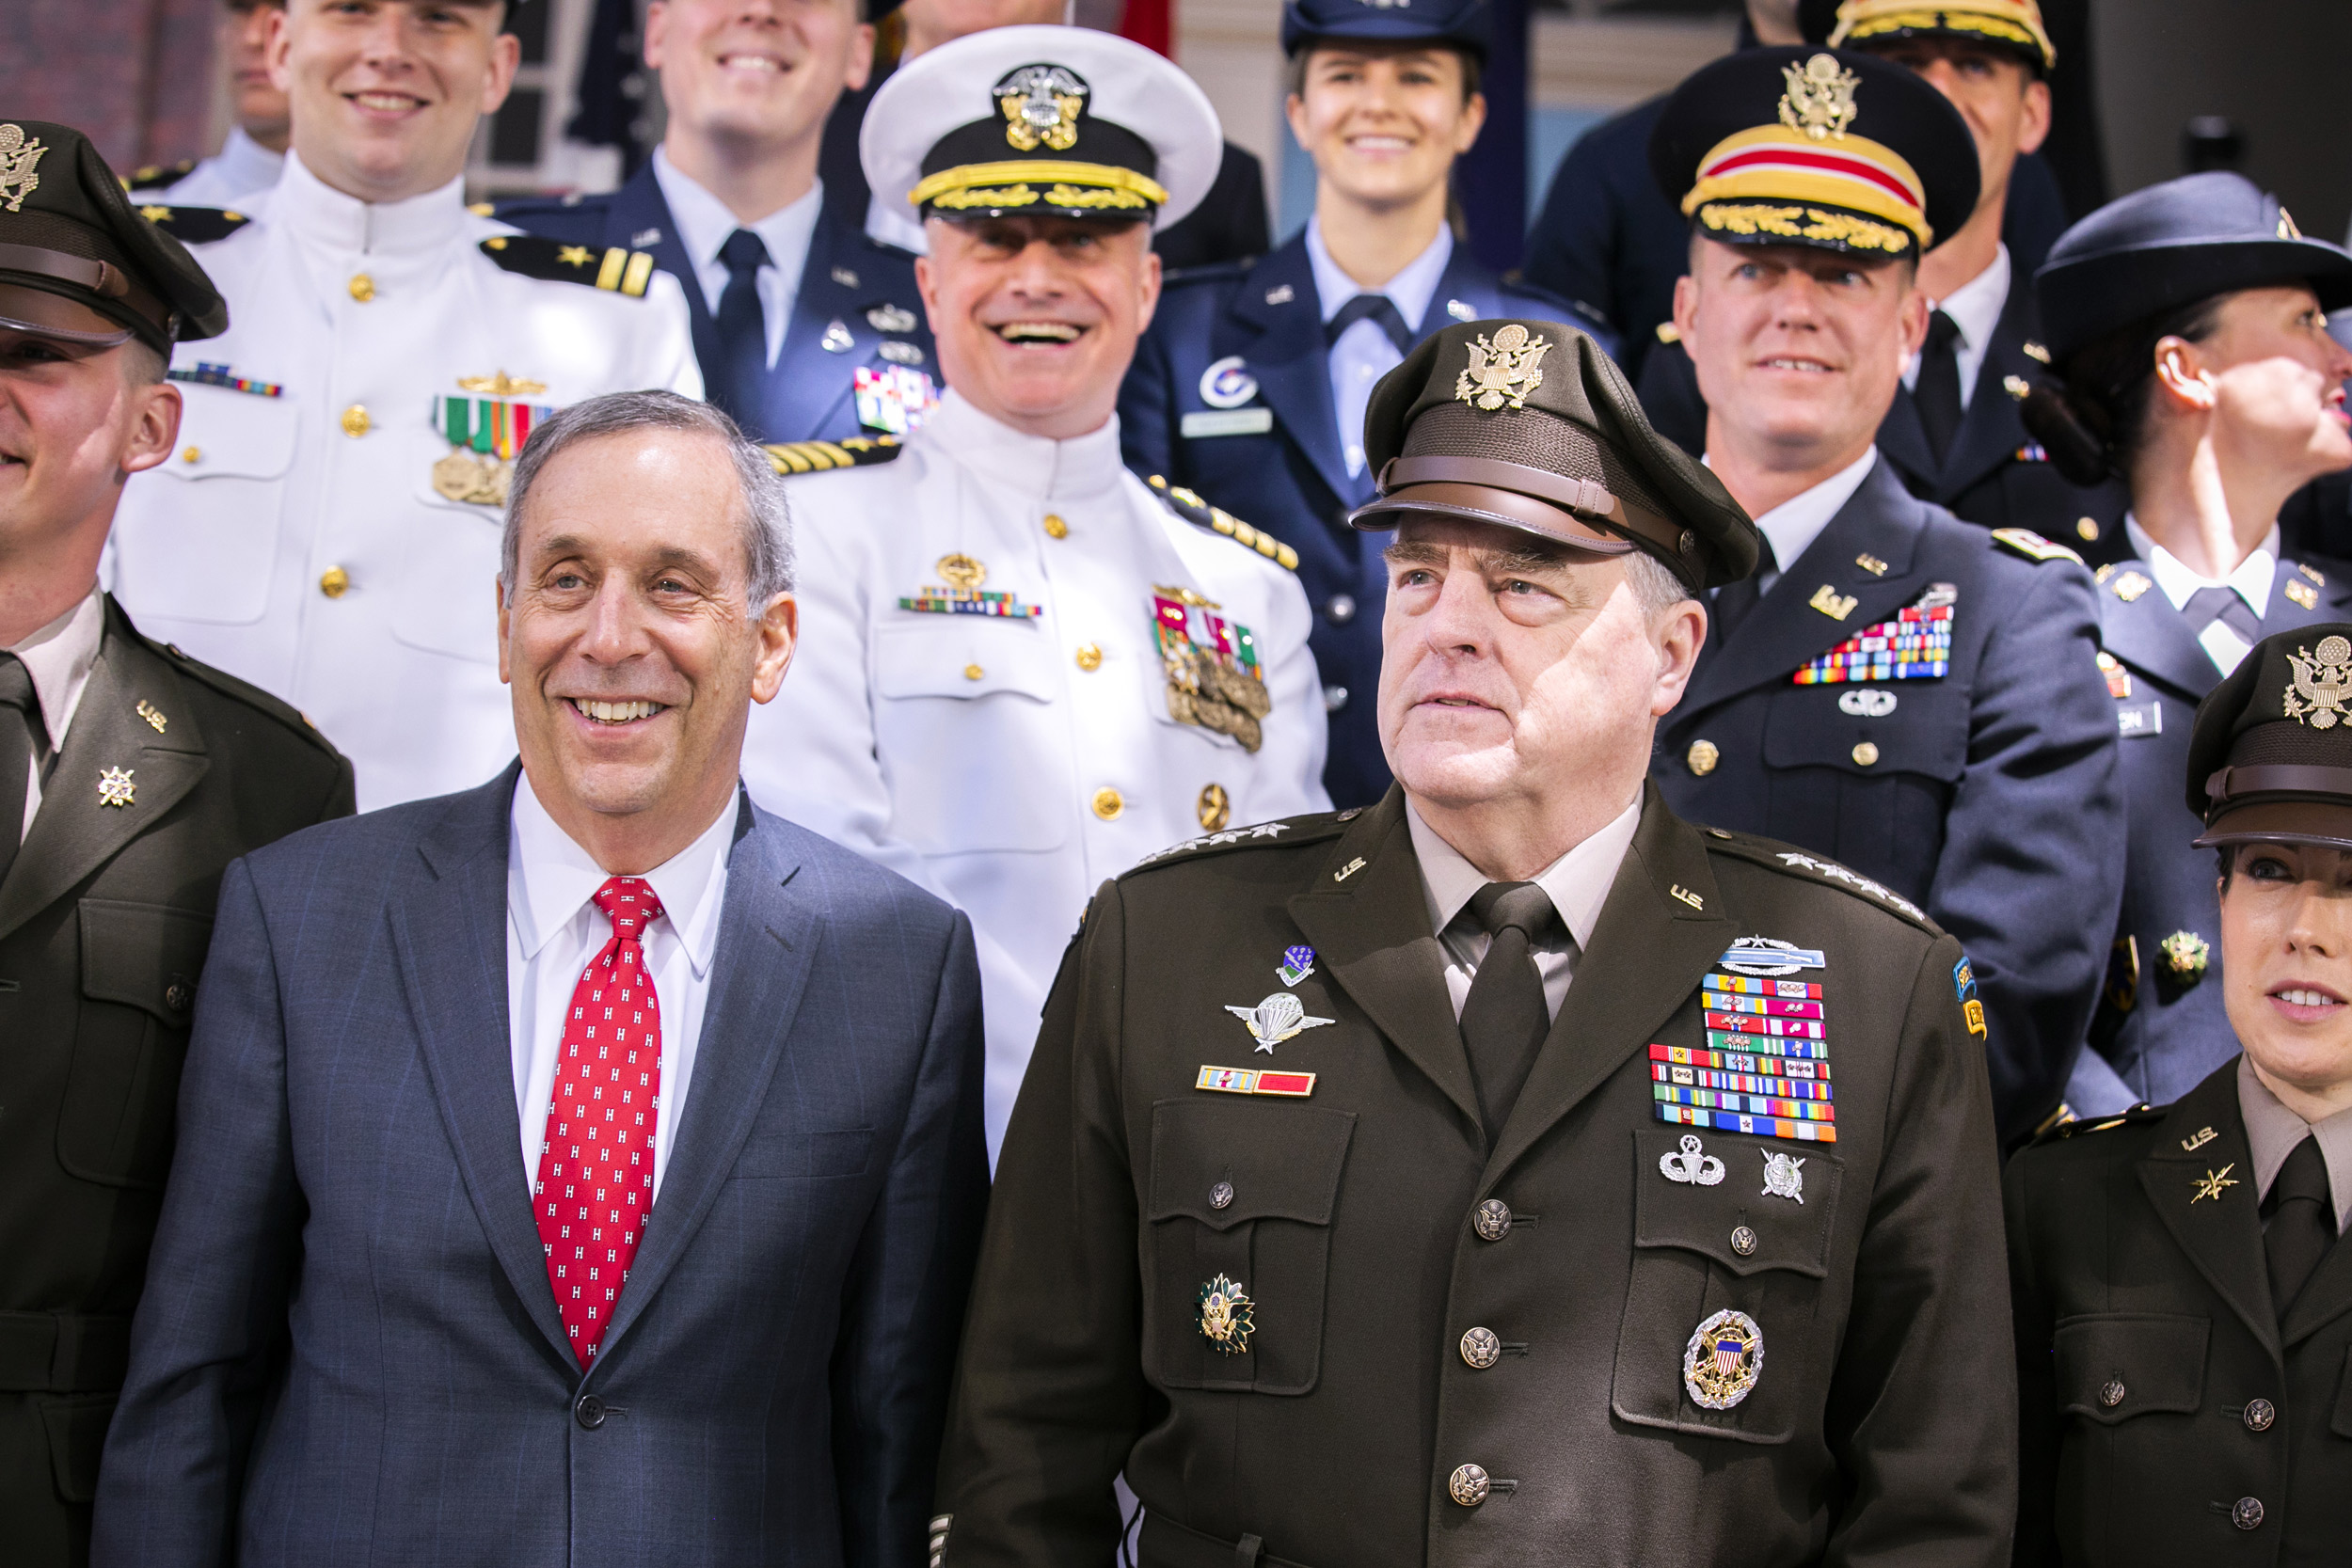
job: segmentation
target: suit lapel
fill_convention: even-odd
[[[1697,989],[1702,978],[1737,934],[1724,910],[1699,835],[1666,807],[1654,784],[1645,784],[1642,818],[1557,1017],[1486,1169],[1482,1196],[1549,1129],[1613,1074]]]
[[[2261,628],[2263,637],[2344,617],[2339,600],[2344,591],[2340,585],[2323,594],[2321,585],[2312,583],[2296,562],[2281,556],[2278,563]],[[2290,596],[2290,588],[2312,594],[2312,604],[2307,608]]]
[[[1258,333],[1243,350],[1247,366],[1289,438],[1304,451],[1333,495],[1353,504],[1368,488],[1367,479],[1351,479],[1346,470],[1330,387],[1321,309],[1303,232],[1262,261],[1248,276],[1230,307],[1232,314]]]
[[[606,244],[644,250],[631,242],[651,230],[660,232],[650,248],[659,268],[677,277],[688,302],[692,341],[698,363],[710,367],[720,363],[717,331],[694,262],[688,253],[649,160],[616,194],[608,212]]]
[[[2234,1067],[2214,1073],[2175,1105],[2149,1152],[2138,1161],[2137,1174],[2150,1205],[2201,1274],[2274,1355],[2280,1351],[2280,1333],[2268,1284],[2252,1161],[2236,1094]],[[2182,1145],[2206,1127],[2218,1136],[2190,1150]]]
[[[2010,377],[2026,380],[2032,366],[2022,349],[2028,333],[2029,282],[2021,269],[2013,269],[2011,287],[1979,368],[1970,400],[1933,490],[1938,497],[1954,497],[2012,457],[2028,441],[2015,399],[2005,389]]]
[[[85,687],[32,826],[0,889],[0,939],[73,889],[179,802],[210,769],[206,744],[177,673],[141,641],[111,597],[105,602],[99,657]],[[160,732],[137,711],[141,702],[165,720]],[[116,784],[111,806],[101,785],[102,775]]]
[[[644,1241],[628,1275],[596,1366],[603,1367],[678,1262],[728,1178],[785,1053],[820,937],[820,895],[794,882],[800,863],[783,848],[774,831],[762,832],[747,799],[739,795],[739,825],[730,856],[718,944],[712,961],[709,994],[687,1101]]]
[[[863,281],[842,242],[849,237],[832,213],[820,214],[778,359],[767,375],[764,407],[770,440],[787,441],[813,436],[826,428],[836,410],[853,396],[853,377],[845,372],[868,358],[880,336],[858,309]],[[839,354],[824,347],[825,335],[836,322],[851,332],[852,348]],[[834,277],[839,268],[859,278],[859,286],[847,285]]]
[[[1461,1114],[1466,1135],[1474,1145],[1484,1140],[1479,1106],[1445,980],[1446,956],[1429,923],[1425,895],[1399,787],[1392,785],[1384,800],[1348,828],[1309,888],[1289,899],[1288,909],[1327,973],[1399,1052],[1445,1094]]]
[[[2122,562],[2101,589],[2100,603],[2102,641],[2106,650],[2131,668],[2162,682],[2193,700],[2201,700],[2222,677],[2208,654],[2189,630],[2184,616],[2154,583],[2147,562],[2135,559]],[[2150,585],[2128,602],[2114,591],[2123,573],[2137,574]]]
[[[1895,397],[1875,436],[1883,459],[1894,464],[1899,472],[1931,491],[1937,489],[1938,471],[1912,392],[1899,384]]]
[[[418,842],[430,877],[410,881],[389,910],[394,943],[423,1058],[467,1189],[494,1254],[529,1316],[567,1367],[577,1364],[557,1310],[521,1160],[505,969],[505,927],[511,800],[521,770],[517,762],[489,784],[451,799],[447,812]]]

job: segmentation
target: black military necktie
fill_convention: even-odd
[[[1939,309],[1931,314],[1914,397],[1931,452],[1939,467],[1943,465],[1963,418],[1962,388],[1956,348],[1960,328],[1955,321]]]
[[[2327,1164],[2315,1135],[2308,1135],[2293,1149],[2280,1168],[2263,1207],[2268,1217],[2264,1240],[2275,1304],[2281,1322],[2292,1304],[2336,1240],[2336,1221]]]
[[[39,701],[28,672],[14,654],[0,653],[0,880],[4,880],[20,847],[30,779],[36,765],[36,732],[45,739]]]
[[[2201,634],[2208,625],[2217,620],[2236,633],[2249,645],[2259,641],[2262,635],[2261,621],[2252,609],[2233,587],[2217,586],[2196,590],[2184,605],[2182,612],[2193,635]]]
[[[1758,534],[1759,550],[1756,566],[1749,576],[1726,585],[1716,592],[1710,609],[1710,640],[1720,645],[1727,641],[1738,626],[1759,603],[1762,592],[1761,581],[1766,573],[1777,571],[1775,553],[1768,537]]]
[[[1379,326],[1402,355],[1411,353],[1415,340],[1394,303],[1383,293],[1359,293],[1345,302],[1325,325],[1327,345],[1335,344],[1343,334],[1359,320],[1370,320]]]
[[[1466,911],[1490,937],[1489,946],[1475,973],[1459,1018],[1489,1143],[1498,1137],[1548,1034],[1550,1022],[1541,975],[1532,953],[1534,947],[1560,929],[1560,919],[1547,891],[1534,882],[1488,882],[1470,899]]]
[[[767,367],[767,330],[757,282],[759,268],[770,263],[770,254],[759,235],[739,228],[726,240],[718,253],[728,273],[715,317],[721,360],[715,385],[708,389],[711,402],[718,404],[755,436],[761,434],[758,419]]]

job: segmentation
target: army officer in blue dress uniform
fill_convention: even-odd
[[[2024,406],[2052,455],[2084,477],[2118,475],[2130,483],[2129,556],[2101,571],[2102,657],[2119,726],[2128,816],[2125,890],[2101,1006],[2066,1096],[2078,1116],[2113,1115],[2138,1101],[2168,1104],[2189,1091],[2236,1049],[2224,1015],[2213,863],[2189,846],[2199,825],[2180,791],[2195,706],[2268,634],[2352,617],[2352,564],[2283,555],[2277,518],[2283,500],[2314,478],[2352,467],[2343,379],[2352,372],[2352,355],[2326,332],[2325,311],[2352,302],[2352,254],[2299,234],[2279,202],[2236,174],[2213,171],[2146,188],[2098,211],[2062,237],[2036,283],[2052,327],[2058,382]]]
[[[743,7],[725,0],[653,0],[646,17],[646,60],[658,70],[668,118],[663,142],[644,167],[610,195],[505,202],[496,215],[530,232],[582,246],[647,252],[683,285],[707,394],[757,439],[771,442],[907,433],[937,396],[931,338],[924,322],[910,256],[867,238],[853,213],[828,206],[817,165],[827,116],[843,92],[866,82],[875,30],[860,20],[860,0],[813,0],[786,7]]]
[[[1660,731],[1655,777],[1686,818],[1767,834],[1846,863],[1923,907],[1969,951],[1974,974],[1959,987],[1977,1002],[2003,1133],[2021,1137],[2055,1110],[2094,1004],[2122,880],[2122,815],[2112,709],[2098,673],[2093,581],[2073,552],[2019,530],[1984,531],[1911,495],[1872,443],[1929,313],[1914,275],[1918,254],[1964,221],[1976,203],[1977,154],[1958,112],[1914,72],[1861,54],[1796,49],[1743,52],[1701,71],[1678,88],[1660,123],[1659,168],[1677,168],[1694,227],[1691,274],[1677,285],[1677,321],[1708,397],[1708,462],[1756,519],[1768,548],[1756,578],[1721,591],[1688,695]]]
[[[1486,114],[1478,85],[1490,30],[1486,0],[1446,0],[1409,8],[1354,0],[1290,0],[1282,38],[1291,60],[1290,123],[1318,167],[1316,214],[1305,230],[1261,261],[1171,276],[1121,395],[1122,441],[1129,464],[1252,519],[1298,549],[1300,578],[1316,614],[1312,643],[1330,721],[1326,786],[1339,806],[1375,801],[1390,783],[1372,713],[1386,577],[1378,550],[1344,523],[1376,490],[1362,447],[1362,418],[1374,383],[1422,337],[1452,322],[1518,314],[1598,328],[1564,301],[1503,284],[1456,243],[1446,222],[1451,166],[1474,141]]]

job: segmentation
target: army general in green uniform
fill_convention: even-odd
[[[1170,849],[1101,890],[1064,961],[1003,1149],[944,1460],[934,1561],[1100,1568],[1120,1529],[1112,1481],[1122,1472],[1143,1503],[1139,1561],[1156,1567],[1597,1564],[2000,1563],[2010,1548],[2014,1397],[1994,1134],[1974,983],[1962,950],[1898,895],[1820,857],[1679,821],[1644,781],[1656,721],[1678,700],[1705,631],[1705,591],[1751,570],[1757,535],[1710,475],[1650,432],[1619,372],[1579,332],[1547,322],[1449,325],[1391,372],[1373,398],[1365,443],[1381,487],[1357,526],[1393,531],[1378,716],[1397,785],[1376,807],[1228,831]]]
[[[164,372],[172,342],[219,334],[228,316],[209,279],[181,246],[131,207],[111,172],[78,132],[35,121],[0,122],[0,1560],[45,1568],[86,1560],[91,1502],[171,1152],[175,1099],[225,864],[287,832],[353,810],[352,769],[299,715],[268,696],[142,637],[96,579],[123,479],[175,456],[181,397]]]

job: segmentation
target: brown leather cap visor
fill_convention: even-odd
[[[2215,810],[2205,832],[2193,842],[2197,848],[2241,843],[2308,843],[2352,850],[2352,769],[2322,766],[2268,764],[2227,767],[2213,773],[2205,787]],[[2288,792],[2322,798],[2281,799]]]
[[[1409,515],[1449,515],[1534,534],[1573,552],[1598,558],[1623,556],[1638,546],[1658,557],[1694,589],[1705,576],[1694,533],[1597,483],[1507,461],[1454,455],[1394,457],[1381,472],[1379,497],[1348,515],[1350,526],[1371,532],[1394,529]]]
[[[133,337],[132,331],[107,316],[73,299],[40,289],[0,281],[0,328],[15,329],[63,341],[104,347],[118,345]]]

